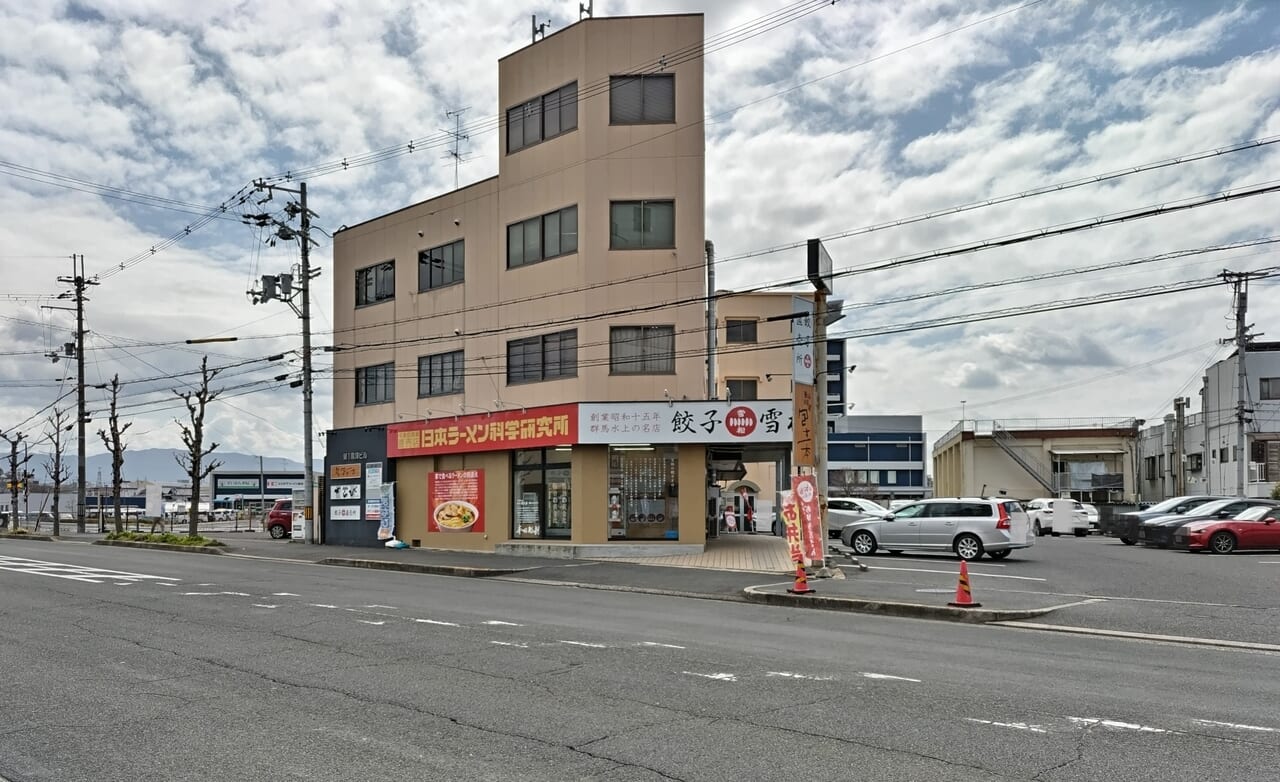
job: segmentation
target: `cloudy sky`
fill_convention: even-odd
[[[578,19],[577,2],[321,0],[304,4],[138,0],[68,3],[0,1],[0,338],[0,429],[39,432],[44,408],[72,389],[67,364],[43,356],[71,339],[73,322],[56,297],[76,252],[101,282],[90,291],[87,379],[96,385],[120,374],[133,448],[179,446],[174,394],[205,354],[224,370],[225,399],[212,412],[211,430],[226,450],[300,458],[300,394],[275,377],[297,375],[298,319],[280,303],[252,305],[245,293],[257,275],[284,271],[297,260],[297,244],[271,244],[237,213],[281,208],[282,201],[237,203],[210,221],[208,211],[242,195],[251,180],[419,141],[417,153],[307,177],[317,225],[329,231],[452,189],[454,172],[438,143],[450,110],[466,107],[463,185],[497,172],[496,60],[529,42],[529,13],[552,20],[554,31]],[[680,2],[595,0],[596,16],[701,10],[711,44],[706,58],[707,232],[722,259],[717,282],[729,288],[796,277],[803,261],[799,250],[763,251],[825,236],[839,270],[1280,181],[1280,145],[1269,145],[891,227],[897,221],[1280,134],[1280,3],[1226,2],[843,0],[834,5],[767,0]],[[1114,294],[1280,264],[1274,244],[1194,254],[1183,252],[1280,236],[1280,195],[1263,195],[1033,242],[844,277],[836,288],[851,310],[840,327],[863,335],[851,345],[855,413],[924,413],[931,440],[944,433],[965,409],[968,417],[1158,417],[1226,350],[1215,343],[1230,334],[1230,290],[1220,287],[899,334],[880,334],[914,322]],[[1280,337],[1275,288],[1258,283],[1251,301],[1255,330]],[[1146,263],[996,287],[973,285],[1163,255]],[[317,343],[332,329],[330,277],[323,275],[315,291]],[[331,388],[326,378],[317,387],[317,431],[330,424]],[[228,335],[239,342],[188,347],[183,340]],[[330,249],[324,236],[313,257],[327,273]],[[92,388],[90,409],[101,410],[105,392]]]

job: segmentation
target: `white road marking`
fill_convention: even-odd
[[[1084,718],[1067,716],[1067,720],[1080,727],[1091,727],[1097,725],[1110,728],[1129,730],[1148,733],[1170,733],[1174,731],[1131,723],[1093,718]]]
[[[310,607],[324,608],[329,609],[337,609],[338,606],[330,604],[309,604]]]
[[[967,721],[980,724],[1026,731],[1036,733],[1047,734],[1049,731],[1040,726],[1023,723],[1009,723],[973,718],[965,718]]]
[[[676,649],[682,650],[687,648],[686,647],[677,645],[645,641],[638,644],[642,646]]]
[[[943,570],[912,568],[904,568],[884,567],[873,565],[869,565],[871,570],[930,573],[949,575],[956,575],[958,571],[954,570]],[[976,577],[1011,579],[1041,582],[1048,582],[1045,578],[996,574],[978,572],[970,570],[970,575]]]
[[[232,591],[221,591],[217,592],[187,592],[179,593],[183,596],[239,596],[250,597],[248,593]]]
[[[525,643],[511,642],[497,641],[490,641],[491,644],[503,646],[519,648],[523,648],[527,649],[529,644]]]
[[[274,596],[300,596],[295,593],[285,592],[277,592],[271,594]]]
[[[359,619],[358,622],[370,625],[379,626],[385,625],[385,620],[381,620],[377,621]]]
[[[1192,721],[1207,726],[1224,727],[1233,729],[1271,733],[1280,732],[1280,729],[1268,727],[1217,721],[1198,719]]]
[[[523,625],[515,623],[497,620],[488,620],[483,622],[483,624],[488,625],[503,626],[522,627]]]
[[[702,673],[683,671],[682,674],[720,681],[736,682],[737,678],[735,674],[731,673]]]
[[[859,675],[865,678],[879,680],[890,680],[911,682],[920,684],[921,680],[912,678],[883,674],[867,672],[860,672]]]
[[[1280,561],[1261,561],[1257,563],[1260,564],[1273,565],[1280,564]]]
[[[366,608],[375,609],[400,610],[394,606],[374,604],[363,606]]]
[[[460,625],[456,623],[426,619],[415,618],[413,621],[420,623],[443,626],[455,627],[459,627]]]
[[[869,558],[876,561],[908,562],[918,564],[927,564],[931,562],[937,562],[948,561],[941,557],[928,558],[918,557],[906,557],[881,554],[878,553]],[[1007,564],[983,561],[981,567],[985,568],[992,567],[998,567],[1002,568],[1007,567]]]
[[[1103,603],[1108,601],[1103,598],[1092,598],[1053,606],[1043,610],[1052,611],[1073,607],[1098,603]]]
[[[814,676],[790,672],[781,672],[769,671],[766,675],[770,677],[779,677],[802,680],[825,681],[832,681],[835,677],[825,676]]]
[[[609,647],[605,646],[607,645],[591,643],[566,640],[559,640],[558,643],[583,647],[604,649]]]
[[[109,580],[117,583],[124,582],[149,581],[159,583],[181,581],[175,578],[104,569],[78,565],[7,556],[0,556],[0,570],[61,578],[89,583],[102,583]]]
[[[161,583],[157,583],[157,586],[168,587],[172,587],[176,585],[173,583],[159,582]]]
[[[1096,628],[1017,621],[998,621],[989,624],[1019,629],[1036,630],[1134,640],[1185,644],[1201,646],[1209,646],[1265,652],[1280,652],[1280,645],[1207,638],[1154,634]]]
[[[253,604],[253,607],[267,609],[274,609],[279,607],[278,605],[270,604]]]

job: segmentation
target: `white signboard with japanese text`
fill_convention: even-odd
[[[739,402],[707,401],[584,403],[579,405],[578,442],[584,444],[673,443],[790,443],[792,438],[792,402],[788,400],[754,401]]]
[[[377,500],[380,496],[380,488],[382,484],[383,472],[383,466],[381,462],[370,462],[365,465],[365,490],[366,496],[373,500]]]
[[[361,515],[361,507],[358,505],[330,505],[330,516],[331,520],[359,520]]]
[[[814,327],[814,303],[810,300],[800,297],[792,297],[792,313],[806,313],[805,317],[793,317],[791,321],[791,334],[793,346],[793,381],[797,383],[814,384],[816,359],[813,349]]]
[[[297,478],[266,478],[266,486],[268,490],[300,490],[305,489],[306,483],[304,476]]]
[[[362,497],[362,485],[358,483],[353,484],[330,484],[330,499],[335,500],[360,500]]]

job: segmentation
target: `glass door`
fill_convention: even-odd
[[[572,533],[571,502],[571,467],[566,462],[569,456],[559,450],[538,449],[516,452],[512,472],[513,522],[512,538],[521,539],[570,538]],[[548,463],[549,455],[557,461]]]

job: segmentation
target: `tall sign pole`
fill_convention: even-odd
[[[827,462],[828,428],[826,361],[827,296],[831,293],[832,271],[832,259],[820,239],[809,239],[807,245],[807,276],[814,288],[815,314],[813,326],[812,349],[813,363],[823,368],[822,372],[815,372],[816,386],[814,418],[816,434],[814,468],[818,494],[821,533],[824,537],[822,548],[824,553],[818,576],[829,576],[825,566],[825,550],[829,491]]]

